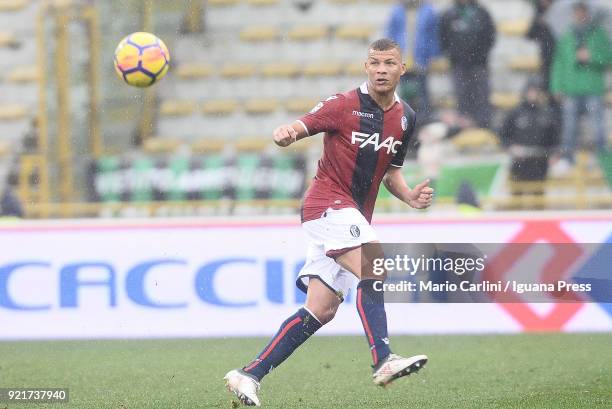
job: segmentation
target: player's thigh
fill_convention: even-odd
[[[332,320],[341,302],[341,300],[337,294],[319,279],[315,277],[311,277],[309,280],[305,306],[323,325]]]
[[[358,279],[371,278],[384,279],[386,274],[374,276],[372,273],[372,266],[374,258],[385,258],[379,241],[373,241],[348,251],[340,256],[336,257],[336,261],[341,267],[355,275]]]

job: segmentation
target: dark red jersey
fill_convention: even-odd
[[[318,169],[312,184],[305,194],[302,211],[302,222],[317,219],[330,207],[335,209],[353,207],[359,210],[370,223],[380,184],[389,166],[402,167],[406,152],[415,127],[416,115],[409,105],[397,97],[392,107],[385,111],[376,103],[368,93],[365,82],[361,87],[346,93],[334,95],[321,102],[309,113],[300,118],[309,135],[325,132],[323,154],[318,163]]]

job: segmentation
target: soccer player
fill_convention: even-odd
[[[347,291],[358,281],[356,301],[358,311],[372,355],[374,384],[384,386],[402,376],[418,371],[427,361],[426,355],[417,355],[407,359],[390,352],[383,292],[375,290],[376,279],[362,276],[362,244],[377,242],[376,234],[370,223],[381,180],[393,195],[414,208],[421,209],[430,206],[433,192],[428,179],[411,189],[406,183],[401,171],[406,151],[415,127],[415,112],[396,95],[395,91],[401,76],[405,71],[398,44],[388,39],[380,39],[370,45],[365,67],[368,79],[358,88],[343,94],[336,94],[319,103],[312,111],[291,124],[279,126],[272,132],[275,143],[284,148],[306,137],[325,132],[323,153],[318,165],[317,173],[303,200],[302,225],[309,239],[306,262],[298,276],[296,286],[307,293],[305,305],[283,323],[275,336],[256,358],[242,368],[229,371],[225,377],[226,385],[246,406],[260,406],[257,392],[264,376],[277,367],[317,330],[332,320]]]

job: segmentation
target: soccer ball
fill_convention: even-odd
[[[114,60],[115,69],[118,75],[128,84],[137,87],[147,87],[162,79],[169,69],[170,55],[166,45],[158,38],[152,34],[144,32],[137,32],[127,36],[120,42],[115,51]]]

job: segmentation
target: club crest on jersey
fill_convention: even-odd
[[[402,145],[402,141],[396,141],[393,136],[388,136],[381,144],[379,133],[369,134],[354,131],[352,132],[351,143],[354,144],[358,144],[359,148],[363,148],[369,145],[373,145],[376,152],[383,148],[386,148],[388,154],[393,153],[397,153],[398,146]]]
[[[406,116],[402,116],[401,121],[401,127],[403,131],[406,131],[408,126],[408,124]]]
[[[356,225],[351,225],[350,229],[350,233],[353,237],[358,238],[360,235],[360,230],[358,226]]]

